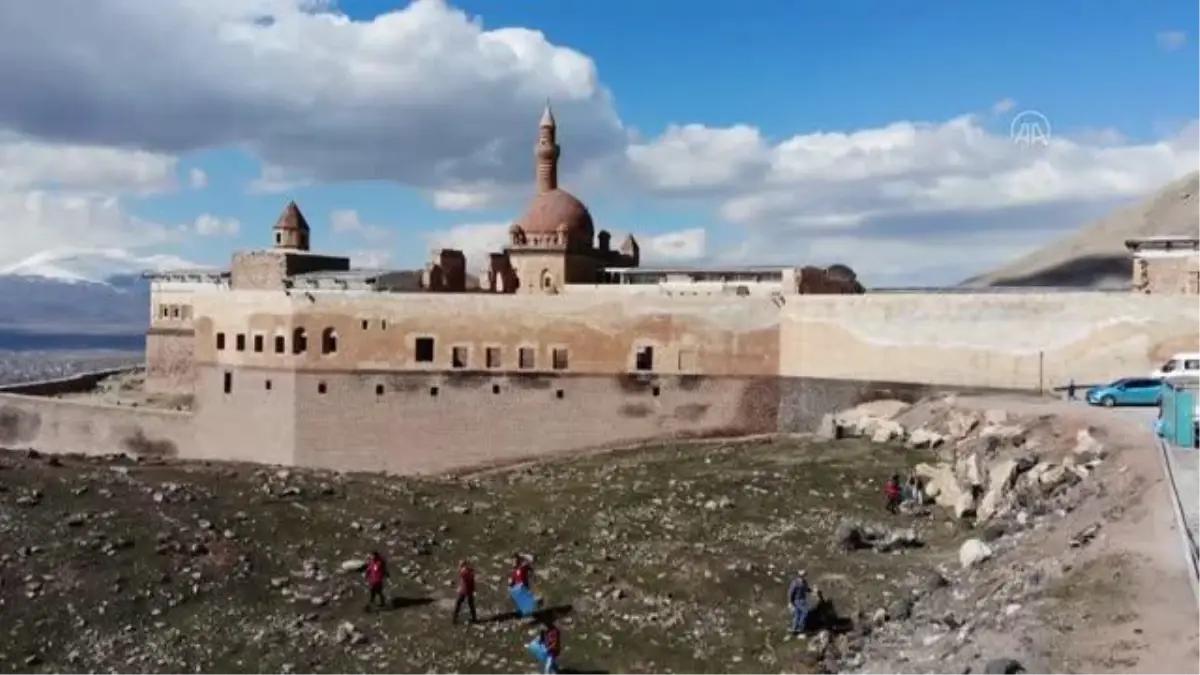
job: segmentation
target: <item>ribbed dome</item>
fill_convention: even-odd
[[[517,222],[527,235],[538,234],[556,234],[563,225],[571,241],[584,241],[591,242],[594,236],[594,225],[589,211],[582,202],[565,190],[553,189],[536,195],[531,201],[523,217]]]

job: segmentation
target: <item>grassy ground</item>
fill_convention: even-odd
[[[946,553],[957,533],[934,515],[917,526],[931,547],[902,554],[842,553],[829,543],[835,526],[845,516],[887,522],[880,506],[882,480],[919,460],[916,452],[843,442],[825,446],[790,440],[754,444],[669,446],[616,455],[598,455],[466,480],[406,480],[227,465],[147,465],[0,455],[0,671],[423,672],[530,672],[534,664],[524,651],[530,623],[492,618],[510,608],[502,582],[515,549],[537,554],[535,589],[548,606],[561,608],[565,667],[584,672],[776,672],[803,662],[804,641],[787,640],[786,583],[799,566],[836,602],[840,613],[871,612]],[[397,608],[367,613],[360,575],[340,571],[342,561],[360,559],[373,548],[389,557]],[[456,562],[472,557],[479,570],[481,625],[451,626]],[[361,639],[338,641],[338,626],[348,620]]]

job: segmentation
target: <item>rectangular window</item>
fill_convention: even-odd
[[[254,352],[259,353],[263,352],[264,348],[264,337],[261,335],[254,335],[253,344]]]
[[[171,307],[171,314],[172,318],[177,319],[180,317],[180,307],[176,305]]]
[[[318,383],[317,390],[319,394],[325,394],[327,391],[327,387],[325,382],[322,381]]]
[[[232,373],[227,371],[223,375],[223,389],[225,394],[230,394],[232,390]]]
[[[274,336],[274,349],[275,353],[281,354],[286,351],[285,337],[281,335]]]
[[[243,352],[246,351],[246,336],[241,333],[238,333],[235,343],[239,352]]]
[[[468,348],[464,346],[456,346],[452,348],[452,367],[457,368],[466,368],[468,365]]]
[[[501,351],[500,347],[488,347],[485,352],[486,364],[487,368],[492,369],[500,368],[502,364]]]
[[[366,331],[369,327],[369,320],[363,319],[361,322],[361,329]]]
[[[520,347],[518,354],[518,367],[521,369],[531,369],[535,367],[535,350],[530,347]]]
[[[272,382],[269,378],[264,381],[264,386],[265,390],[270,391],[272,388]]]
[[[415,361],[422,363],[433,363],[435,356],[435,342],[433,338],[427,337],[421,337],[416,339],[415,344]]]
[[[653,370],[653,361],[654,351],[652,346],[642,346],[637,349],[635,363],[636,370],[641,371],[649,371]]]
[[[552,352],[552,366],[554,370],[566,370],[569,366],[569,359],[568,350],[565,348],[555,348]]]
[[[160,316],[165,319],[169,317],[169,306],[163,304],[160,308]]]
[[[216,350],[225,350],[225,335],[222,331],[216,334]]]

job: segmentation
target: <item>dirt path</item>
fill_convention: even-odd
[[[1095,519],[1106,519],[1104,534],[1079,560],[1080,573],[1088,576],[1080,586],[1092,585],[1096,596],[1083,601],[1095,611],[1087,631],[1079,631],[1063,645],[1062,659],[1075,672],[1200,673],[1200,651],[1197,628],[1199,615],[1175,518],[1169,484],[1163,473],[1156,442],[1149,427],[1152,413],[1142,409],[1112,410],[1089,407],[1083,404],[999,396],[959,398],[961,407],[1000,408],[1019,414],[1057,414],[1069,423],[1101,430],[1111,454],[1104,470],[1112,487],[1104,496],[1090,501],[1070,517],[1080,527]]]

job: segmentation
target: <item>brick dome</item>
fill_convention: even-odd
[[[559,189],[552,189],[538,194],[532,199],[524,216],[517,222],[527,235],[538,234],[553,234],[560,231],[560,226],[564,226],[570,240],[592,242],[594,235],[594,223],[589,211],[583,203],[567,191]]]

